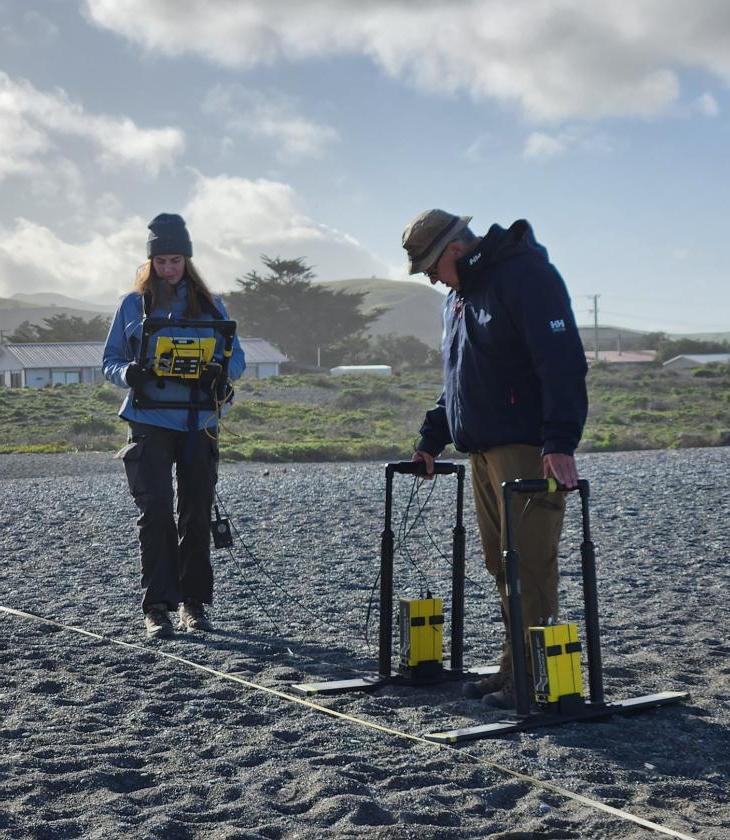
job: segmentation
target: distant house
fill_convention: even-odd
[[[282,353],[266,340],[258,338],[240,338],[240,342],[244,350],[246,358],[246,370],[244,375],[262,378],[279,375],[281,364],[288,361],[288,357]]]
[[[676,356],[664,362],[662,367],[678,370],[697,368],[703,365],[714,363],[725,364],[730,364],[730,353],[714,353],[710,354],[685,354]]]
[[[588,364],[593,364],[597,361],[603,362],[609,364],[638,364],[654,362],[656,355],[656,350],[636,351],[599,350],[597,360],[595,351],[590,350],[585,353]]]
[[[0,345],[0,384],[9,387],[25,387],[40,388],[45,386],[82,383],[93,383],[103,381],[101,364],[104,342],[59,342],[57,343],[25,343]]]
[[[104,342],[59,342],[55,343],[24,343],[0,345],[0,386],[41,388],[47,386],[81,383],[91,384],[103,381],[102,362]],[[257,338],[245,338],[240,341],[246,355],[247,365],[246,375],[261,378],[279,374],[280,364],[288,359],[268,342]]]

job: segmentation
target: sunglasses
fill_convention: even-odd
[[[439,253],[435,260],[434,260],[429,268],[423,272],[429,279],[433,279],[438,275],[437,266],[438,264],[447,249],[450,242],[447,242],[443,249]]]

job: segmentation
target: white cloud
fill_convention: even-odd
[[[231,288],[233,279],[260,265],[260,254],[290,258],[302,256],[315,267],[315,273],[322,279],[334,279],[357,276],[368,276],[384,271],[385,267],[351,235],[315,221],[304,212],[301,200],[292,187],[285,183],[263,179],[252,180],[228,176],[208,177],[198,174],[194,192],[183,211],[196,244],[196,252],[205,257],[205,262],[217,266],[218,288]]]
[[[489,133],[482,133],[471,142],[464,151],[464,156],[470,163],[480,163],[487,159],[490,152],[495,145],[493,136]]]
[[[0,284],[0,295],[5,296],[17,292],[55,291],[71,296],[96,298],[101,294],[107,293],[111,303],[125,287],[130,288],[136,268],[144,259],[144,238],[141,234],[145,225],[140,218],[127,219],[111,234],[92,233],[86,241],[78,243],[66,242],[46,226],[22,218],[16,220],[13,228],[7,229],[0,227],[0,278],[6,278]],[[110,278],[121,285],[116,288],[110,286]]]
[[[238,68],[336,55],[362,55],[374,60],[387,74],[429,91],[449,94],[465,92],[476,99],[492,98],[519,106],[530,118],[541,121],[625,115],[649,115],[662,112],[679,97],[678,73],[686,67],[708,72],[730,84],[730,52],[727,35],[730,25],[730,5],[724,0],[604,0],[601,4],[574,0],[536,3],[532,0],[450,0],[448,10],[437,0],[426,0],[416,5],[408,0],[371,0],[367,4],[319,0],[303,3],[291,0],[265,4],[254,0],[211,0],[201,4],[171,0],[85,0],[89,19],[158,54],[177,55],[193,52],[215,63]]]
[[[306,214],[295,191],[286,183],[221,176],[209,178],[197,173],[192,193],[182,210],[193,240],[195,260],[213,289],[225,291],[235,288],[235,279],[260,266],[261,253],[286,258],[304,257],[320,279],[341,279],[360,276],[383,275],[388,269],[353,237],[332,227],[316,222]],[[17,219],[11,227],[0,227],[0,297],[16,292],[52,291],[98,300],[104,297],[110,302],[130,287],[137,267],[145,258],[146,222],[138,216],[121,217],[118,203],[110,195],[99,200],[97,225],[82,242],[67,242],[50,228],[25,219]]]
[[[101,116],[87,113],[82,106],[70,100],[64,90],[56,90],[51,93],[41,91],[25,80],[16,80],[0,70],[0,178],[12,174],[37,174],[42,168],[42,157],[54,153],[58,139],[72,137],[79,138],[91,144],[100,163],[106,167],[133,166],[155,175],[163,168],[170,165],[184,148],[184,135],[180,130],[171,127],[147,129],[139,128],[127,117]]]
[[[720,112],[719,105],[715,97],[711,94],[706,92],[701,95],[696,101],[697,110],[706,116],[713,117],[718,116]]]
[[[560,132],[551,133],[540,131],[532,132],[526,139],[523,149],[523,158],[537,160],[560,157],[570,150],[575,150],[592,155],[601,155],[610,153],[614,150],[615,144],[614,140],[606,134],[594,132],[586,125],[567,125]]]
[[[534,132],[527,137],[523,153],[524,157],[533,159],[554,157],[563,154],[566,150],[567,146],[566,137],[554,136],[541,132]]]
[[[280,94],[271,92],[267,93],[248,90],[239,85],[217,85],[206,94],[202,107],[205,113],[221,117],[227,131],[274,143],[277,147],[276,157],[282,162],[295,162],[307,158],[320,158],[329,144],[339,139],[337,131],[330,126],[319,124],[298,113],[293,102]]]

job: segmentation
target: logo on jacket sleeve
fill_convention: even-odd
[[[479,311],[477,318],[478,323],[483,326],[487,324],[492,319],[492,315],[482,308]]]
[[[566,331],[566,327],[564,319],[557,319],[555,320],[551,320],[549,323],[550,328],[553,333],[561,333]]]

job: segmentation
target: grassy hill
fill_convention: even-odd
[[[28,304],[21,301],[14,297],[12,298],[8,298],[0,297],[0,310],[6,309],[10,309],[27,308]]]
[[[379,278],[361,278],[320,282],[326,288],[351,292],[365,292],[364,308],[367,312],[379,307],[388,310],[372,324],[372,335],[394,334],[403,336],[414,335],[431,348],[438,348],[440,341],[441,308],[444,300],[443,293],[425,283],[406,281],[395,281]],[[101,313],[112,314],[116,306],[116,301],[103,305],[50,292],[28,294],[18,293],[9,298],[0,298],[0,330],[6,335],[13,332],[25,320],[39,325],[46,318],[63,313],[89,320]],[[599,325],[598,332],[599,349],[629,351],[643,348],[646,332],[607,325]],[[690,338],[698,340],[730,341],[730,331],[722,333],[666,334],[671,338]],[[586,350],[595,349],[595,330],[592,324],[578,326]]]
[[[49,292],[40,292],[38,293],[15,293],[9,301],[13,302],[17,301],[19,306],[48,307],[62,307],[85,311],[89,311],[105,313],[114,313],[116,306],[116,300],[103,305],[70,297],[59,293]],[[0,299],[0,307],[2,307],[2,301],[7,299]]]
[[[441,325],[441,309],[444,299],[444,295],[429,286],[421,283],[372,278],[370,279],[355,279],[323,282],[322,285],[330,289],[366,293],[363,309],[368,312],[378,307],[385,307],[389,310],[379,317],[373,324],[370,331],[373,335],[393,334],[415,336],[432,348],[438,348],[440,343]]]
[[[432,406],[441,388],[438,371],[387,377],[286,376],[260,380],[246,378],[236,384],[237,402],[224,421],[221,449],[224,458],[239,460],[287,461],[408,459],[425,411]],[[702,368],[692,373],[681,373],[648,366],[630,370],[625,366],[596,365],[590,370],[588,380],[590,411],[580,452],[730,445],[730,367]],[[125,392],[107,384],[93,386],[73,385],[37,390],[0,388],[0,452],[104,450],[111,452],[124,444],[127,426],[115,415]]]

